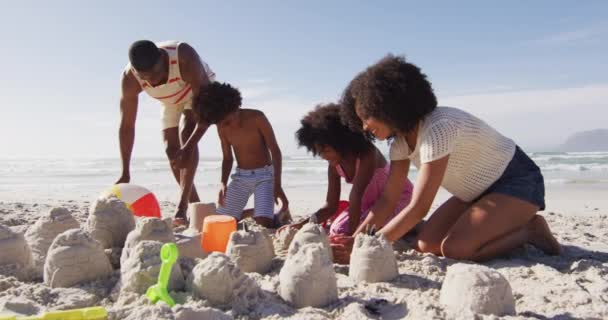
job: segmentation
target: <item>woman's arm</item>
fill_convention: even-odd
[[[379,231],[390,241],[395,241],[404,235],[426,216],[431,206],[443,179],[449,159],[449,155],[441,158],[421,165],[415,184],[411,201],[407,207],[405,208]],[[389,183],[391,182],[389,176]]]
[[[373,150],[362,155],[359,159],[359,166],[353,181],[353,186],[350,192],[349,197],[349,235],[352,235],[356,231],[358,226],[359,226],[361,214],[361,206],[363,195],[373,176],[376,169],[376,158],[375,147]]]
[[[381,196],[376,202],[369,213],[364,222],[360,224],[353,236],[363,231],[366,226],[376,226],[376,228],[382,227],[386,221],[394,211],[396,207],[402,192],[403,192],[404,181],[407,177],[409,170],[410,160],[405,160],[391,161],[389,176]]]

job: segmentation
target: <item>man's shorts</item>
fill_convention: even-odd
[[[161,129],[163,130],[171,128],[178,127],[181,117],[185,110],[192,110],[192,99],[182,104],[176,105],[171,105],[161,104]]]

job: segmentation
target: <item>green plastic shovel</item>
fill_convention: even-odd
[[[149,288],[146,293],[147,298],[153,303],[162,300],[170,306],[172,307],[176,304],[169,294],[167,290],[172,267],[177,260],[179,253],[178,249],[175,243],[167,243],[162,246],[160,256],[162,262],[157,283]]]

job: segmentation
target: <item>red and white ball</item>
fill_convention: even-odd
[[[160,206],[154,194],[150,190],[138,185],[126,183],[121,183],[113,186],[108,190],[107,194],[112,195],[123,201],[135,216],[142,217],[153,217],[160,218],[161,216]]]

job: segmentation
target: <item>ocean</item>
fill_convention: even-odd
[[[120,162],[119,158],[77,159],[3,158],[0,161],[0,201],[91,200],[113,183],[120,175]],[[576,152],[570,153],[548,152],[534,152],[529,154],[542,170],[548,191],[554,187],[566,188],[589,187],[596,187],[604,189],[608,187],[608,152]],[[326,175],[327,165],[325,161],[308,156],[294,157],[285,156],[283,162],[283,183],[287,194],[303,188],[317,190],[324,195],[327,182]],[[160,200],[175,201],[177,186],[171,173],[166,158],[139,158],[133,160],[131,166],[131,182],[142,185],[153,191]],[[218,191],[221,172],[221,158],[202,158],[199,163],[195,183],[201,194],[213,195],[213,199],[205,199],[213,202]],[[413,166],[410,171],[410,179],[415,180],[416,171]]]

